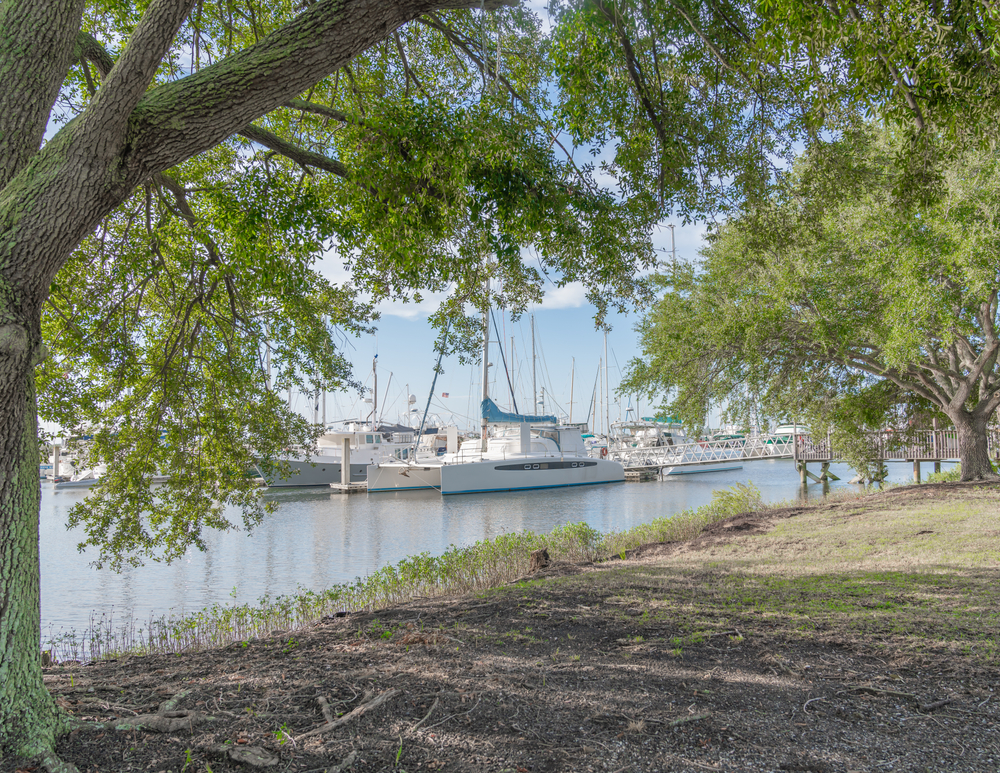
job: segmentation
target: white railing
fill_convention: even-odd
[[[610,449],[607,458],[618,462],[627,468],[646,467],[668,467],[702,465],[731,461],[773,458],[792,458],[794,447],[791,436],[767,434],[721,440],[696,442],[669,446],[647,447],[634,447]]]
[[[888,431],[870,433],[867,437],[871,458],[892,461],[931,461],[954,460],[959,458],[959,443],[957,429],[910,431],[903,433]],[[801,461],[829,461],[840,458],[829,438],[814,438],[809,435],[799,435],[796,439],[794,459]],[[991,428],[987,433],[990,456],[995,456],[1000,446],[1000,432]]]

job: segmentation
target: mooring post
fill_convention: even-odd
[[[349,485],[351,481],[350,466],[350,453],[351,441],[350,437],[343,437],[342,453],[341,476],[341,482],[345,487]]]
[[[940,473],[941,471],[941,464],[940,460],[936,460],[934,463],[934,472],[936,473]]]
[[[913,465],[913,476],[914,482],[919,483],[921,482],[920,461],[914,458]]]
[[[800,461],[798,464],[800,475],[800,481],[802,485],[807,485],[807,475],[808,477],[807,465],[805,461]]]

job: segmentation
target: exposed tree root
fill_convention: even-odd
[[[145,714],[112,722],[97,722],[77,720],[73,722],[73,727],[117,731],[140,729],[150,732],[167,733],[193,729],[195,725],[216,720],[205,712],[182,710],[177,710],[177,705],[190,691],[182,691],[169,700],[163,702],[155,714]]]
[[[64,761],[60,758],[52,751],[42,755],[37,759],[48,773],[79,773],[79,769],[74,764]]]
[[[348,714],[331,722],[327,711],[324,709],[324,716],[328,718],[326,724],[298,736],[295,741],[334,730],[345,725],[384,703],[401,692],[393,688],[358,706]],[[370,697],[371,693],[366,693],[363,702]]]

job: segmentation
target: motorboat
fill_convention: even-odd
[[[678,445],[688,442],[684,435],[681,423],[676,421],[658,421],[649,417],[645,417],[639,420],[618,422],[612,423],[608,445],[610,449],[643,448],[655,448]]]
[[[348,420],[340,424],[327,425],[325,433],[318,438],[316,452],[309,454],[304,451],[274,458],[271,464],[259,461],[258,471],[269,487],[296,487],[325,486],[342,481],[341,471],[344,439],[349,442],[350,481],[356,483],[366,481],[368,466],[392,459],[402,462],[409,461],[413,448],[414,433],[409,428],[376,426],[357,420]],[[287,473],[278,473],[278,464],[288,467]]]

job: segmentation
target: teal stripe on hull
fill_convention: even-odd
[[[368,493],[388,493],[400,491],[425,490],[437,489],[440,487],[434,486],[415,486],[413,487],[402,487],[386,488],[368,489]]]
[[[510,488],[501,488],[477,490],[446,492],[442,491],[442,494],[452,495],[457,494],[490,493],[499,493],[503,492],[533,490],[558,488],[573,487],[589,485],[600,485],[618,483],[625,483],[622,479],[621,481],[600,481],[579,483],[524,487]]]

